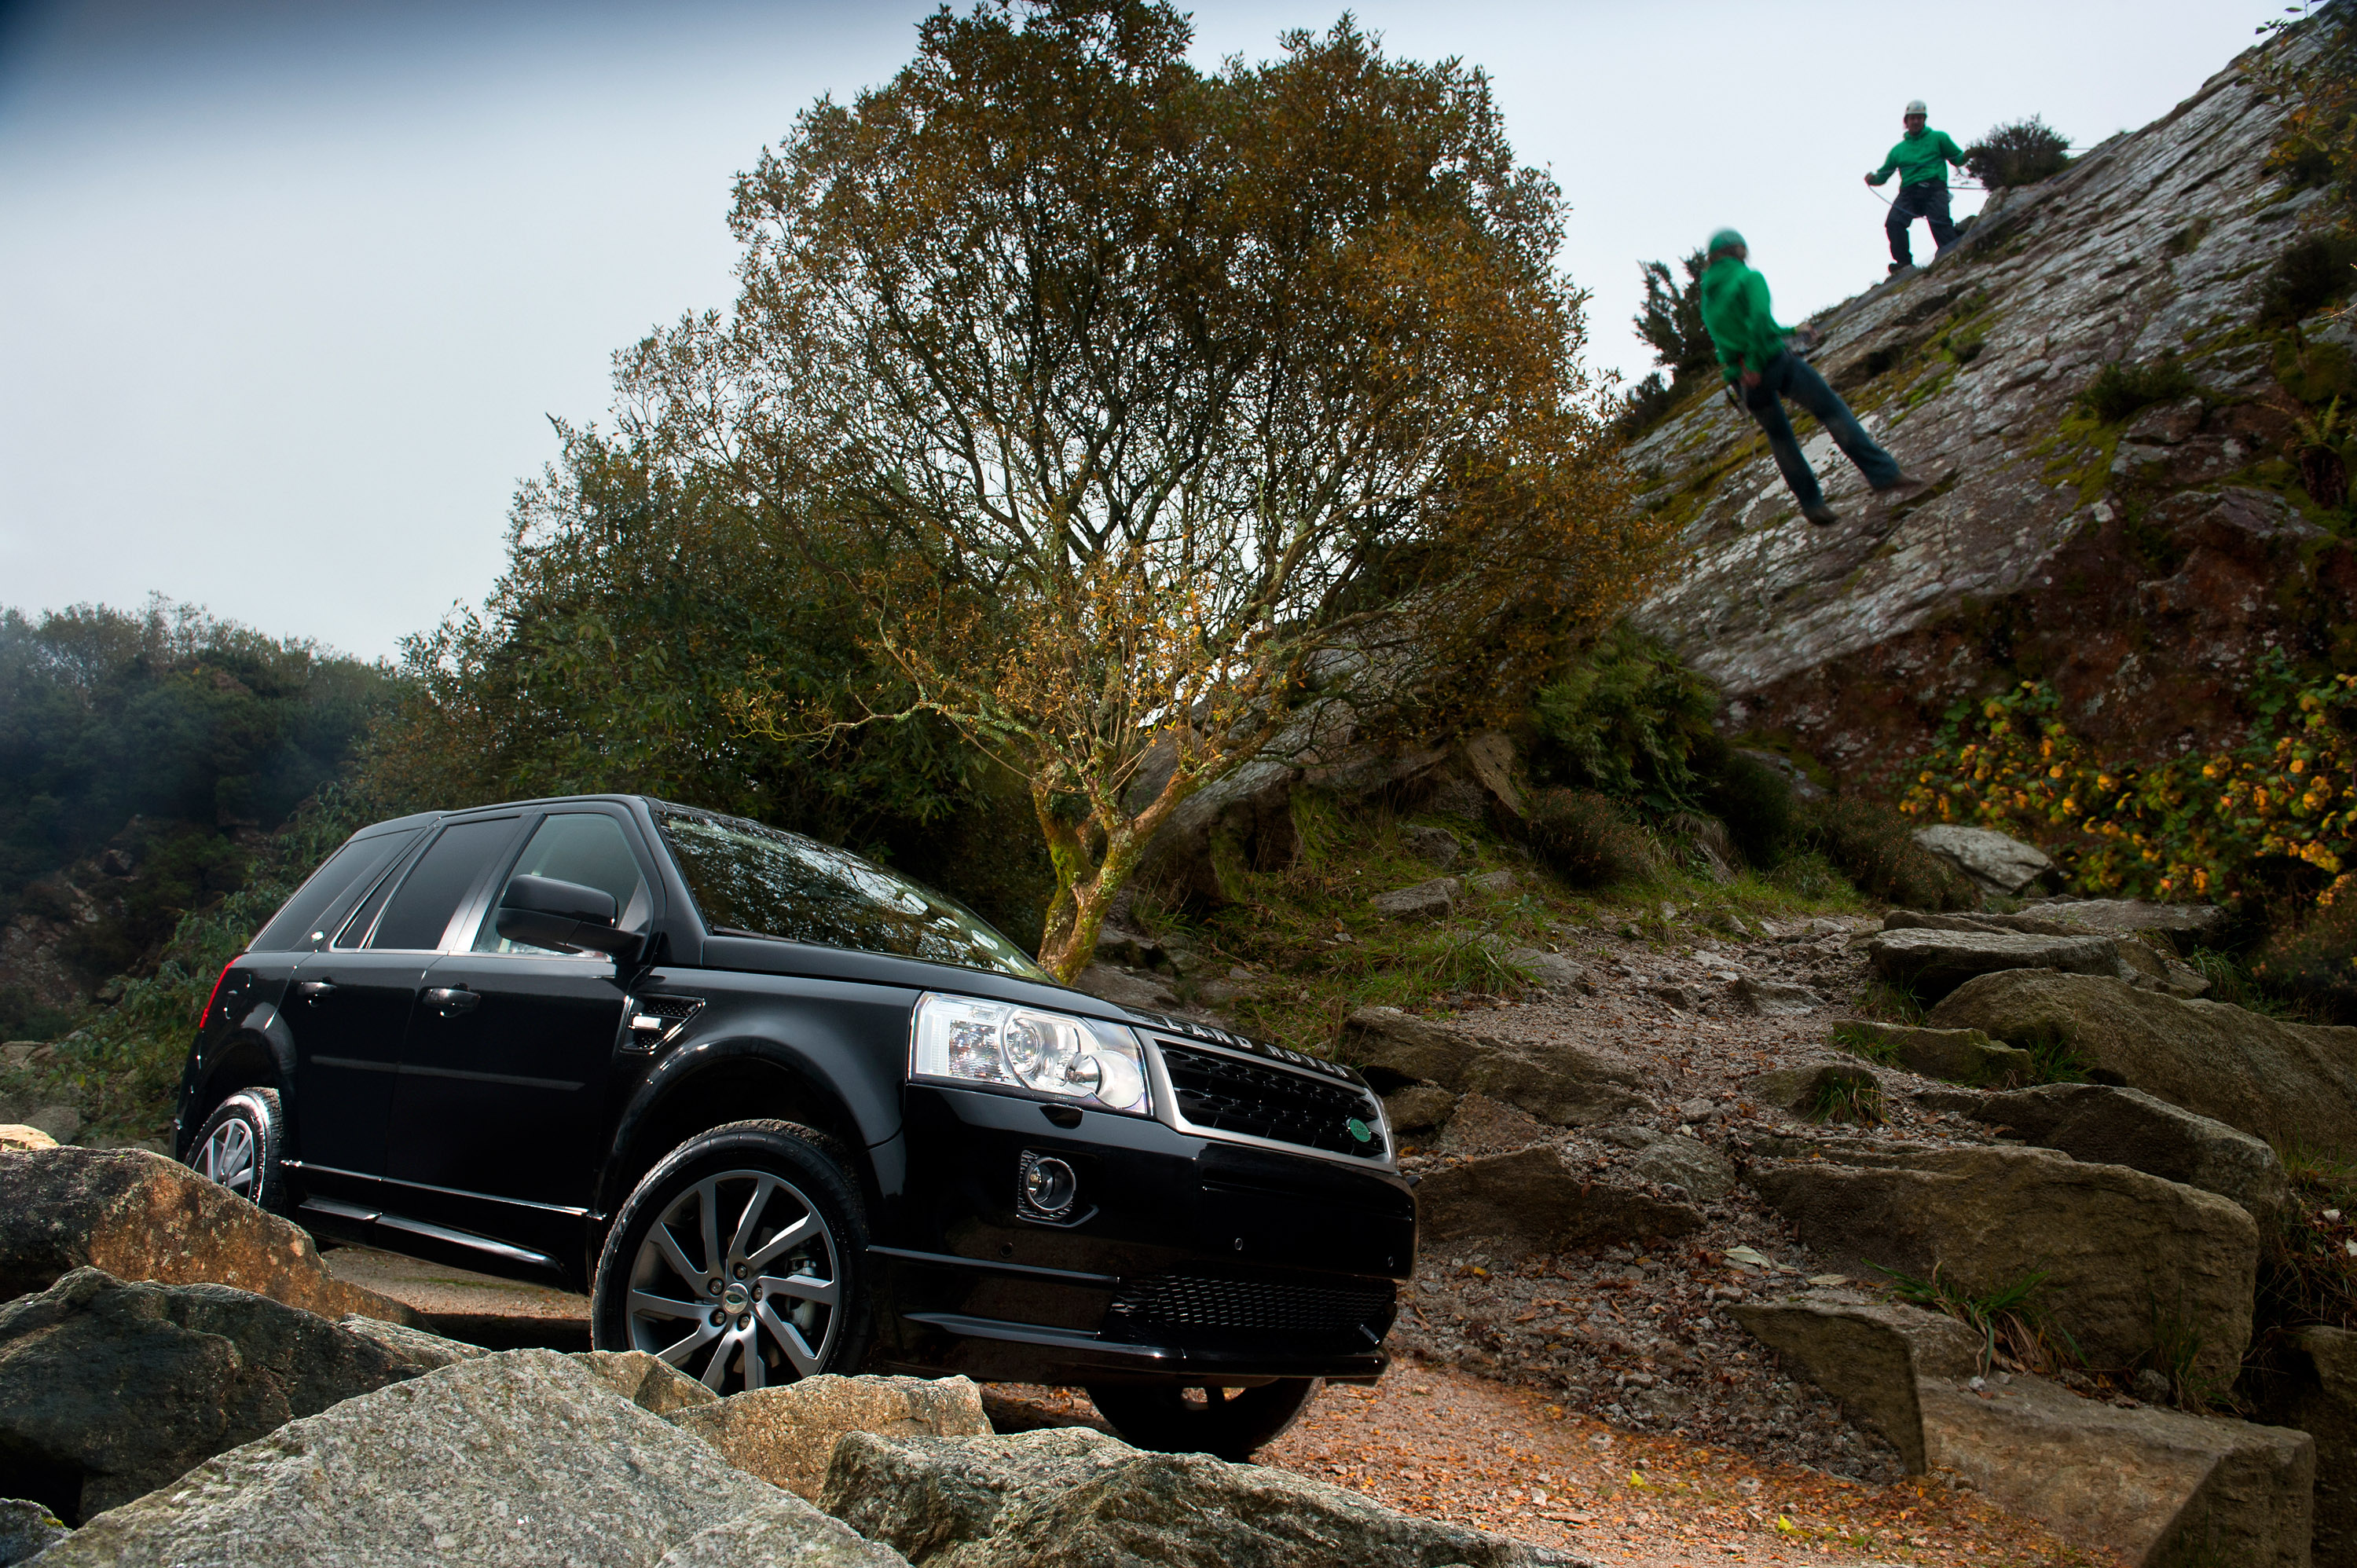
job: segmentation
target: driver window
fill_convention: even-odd
[[[642,927],[651,909],[648,886],[618,820],[600,812],[554,813],[541,822],[510,875],[534,875],[591,886],[615,897],[620,929],[632,929]],[[501,937],[495,927],[500,898],[494,898],[485,914],[472,947],[475,952],[569,956]]]

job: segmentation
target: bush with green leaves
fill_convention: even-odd
[[[1808,846],[1823,854],[1865,894],[1900,907],[1925,910],[1970,908],[1978,901],[1971,883],[1946,862],[1913,843],[1914,823],[1892,808],[1855,796],[1835,796],[1812,805],[1804,815],[1802,836]]]
[[[2176,402],[2199,391],[2191,376],[2172,353],[2151,362],[2113,361],[2105,365],[2078,400],[2081,406],[2104,424],[2121,423],[2148,405]]]
[[[2034,115],[2025,120],[1999,124],[1964,149],[1966,171],[1990,190],[2032,185],[2062,171],[2070,162],[2070,138],[2045,124],[2041,117]]]
[[[1702,785],[1695,766],[1695,752],[1719,746],[1712,723],[1719,701],[1714,686],[1660,642],[1620,622],[1610,628],[1535,694],[1530,716],[1535,734],[1531,762],[1535,776],[1547,782],[1597,790],[1661,812],[1696,808]]]
[[[1647,879],[1658,870],[1658,857],[1647,834],[1614,800],[1599,792],[1556,788],[1537,792],[1527,811],[1528,837],[1533,850],[1564,881],[1576,888],[1597,889]]]

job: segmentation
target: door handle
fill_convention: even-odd
[[[317,1000],[333,992],[337,988],[333,983],[322,980],[311,980],[299,983],[296,988],[298,993],[307,1000]]]
[[[434,987],[425,993],[425,1000],[446,1017],[471,1011],[479,1004],[480,994],[463,987]]]

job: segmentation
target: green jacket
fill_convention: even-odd
[[[1763,276],[1729,253],[1715,260],[1700,279],[1700,302],[1704,323],[1715,344],[1725,380],[1736,380],[1743,371],[1760,371],[1775,355],[1784,350],[1786,328],[1776,324],[1770,312],[1770,289]]]
[[[1901,187],[1921,183],[1946,184],[1946,165],[1964,166],[1964,155],[1946,134],[1926,126],[1923,130],[1907,133],[1890,150],[1882,166],[1868,177],[1869,183],[1879,186],[1897,169]]]

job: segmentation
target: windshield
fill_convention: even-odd
[[[1052,983],[1052,978],[1013,943],[960,905],[846,852],[753,822],[658,807],[654,818],[708,927],[716,932],[759,935],[908,957]]]

